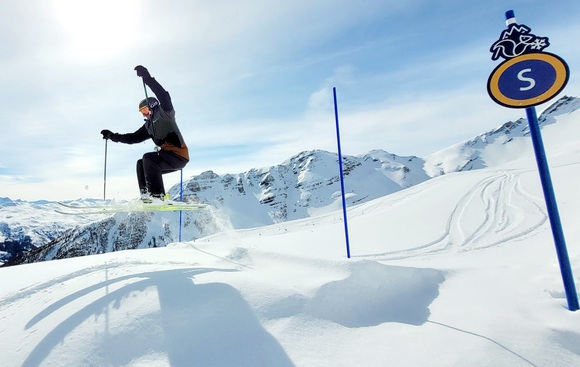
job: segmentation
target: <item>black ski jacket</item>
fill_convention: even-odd
[[[121,134],[113,133],[110,137],[111,141],[129,144],[140,143],[151,138],[155,144],[164,150],[173,152],[189,160],[188,149],[177,125],[175,117],[175,113],[169,93],[152,77],[148,78],[142,78],[144,82],[154,93],[160,104],[152,110],[149,118],[145,119],[145,123],[136,132],[125,134]]]

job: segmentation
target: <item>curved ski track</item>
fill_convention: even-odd
[[[520,177],[524,172],[513,173],[506,171],[501,171],[480,181],[461,197],[451,213],[441,236],[421,246],[402,250],[373,254],[359,255],[355,257],[373,257],[379,260],[401,259],[423,255],[430,255],[449,252],[457,253],[483,249],[499,245],[507,241],[524,239],[543,225],[547,220],[547,214],[541,203],[541,199],[524,191],[521,184]]]

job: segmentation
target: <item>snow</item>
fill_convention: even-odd
[[[163,248],[127,251],[3,268],[0,289],[0,366],[421,366],[580,366],[580,312],[569,312],[531,145],[521,136],[517,150],[510,146],[508,158],[501,149],[485,151],[487,161],[498,162],[489,168],[443,175],[387,196],[348,208],[352,259],[347,259],[341,210],[310,218],[249,229],[225,231],[193,242],[175,243]],[[577,188],[580,184],[580,112],[556,116],[557,122],[542,129],[576,284],[580,284],[580,202]]]

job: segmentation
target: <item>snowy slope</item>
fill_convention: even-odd
[[[323,214],[340,208],[340,186],[336,154],[318,150],[301,153],[278,165],[237,174],[220,175],[209,171],[185,181],[185,199],[211,204],[212,211],[189,212],[184,213],[182,239],[191,240],[229,229],[250,228]],[[54,216],[54,203],[14,203],[5,198],[7,208],[0,213],[0,249],[11,250],[13,255],[37,246],[43,247],[27,254],[22,261],[31,262],[94,254],[127,249],[158,247],[177,240],[180,232],[178,213],[117,214],[111,217],[79,217],[78,227],[74,222],[77,217]],[[344,156],[345,183],[348,206],[368,201],[418,184],[441,174],[508,164],[530,154],[531,147],[526,120],[520,119],[431,155],[424,160],[414,156],[402,157],[380,150],[372,151],[363,156]],[[580,99],[565,96],[547,109],[540,117],[541,126],[548,126],[555,123],[557,117],[568,115],[580,108]],[[179,197],[179,187],[175,186],[169,190],[173,198]]]
[[[5,366],[227,366],[580,366],[580,313],[568,311],[532,150],[525,148],[516,159],[499,166],[443,175],[387,196],[349,208],[352,259],[346,259],[341,211],[256,228],[222,232],[193,242],[177,243],[165,248],[125,251],[0,269],[6,282],[0,283],[0,365]],[[580,117],[576,114],[560,114],[556,123],[544,127],[543,134],[576,282],[580,285],[580,196],[576,193],[580,182]]]

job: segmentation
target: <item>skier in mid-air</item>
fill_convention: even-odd
[[[162,177],[163,174],[177,171],[183,168],[189,161],[188,149],[177,125],[175,117],[175,113],[169,93],[153,78],[145,67],[139,65],[134,68],[137,74],[154,93],[157,98],[149,97],[139,102],[139,110],[145,118],[145,123],[136,132],[125,134],[120,134],[107,130],[102,130],[103,139],[109,139],[114,142],[130,144],[139,143],[151,138],[157,147],[155,152],[144,153],[143,158],[137,161],[137,176],[142,202],[151,203],[153,199],[165,199],[165,190]]]

